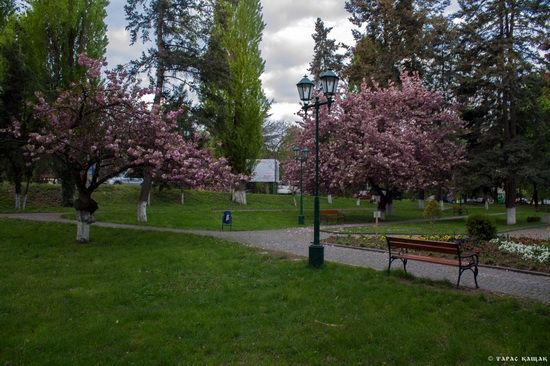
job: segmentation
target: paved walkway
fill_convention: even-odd
[[[303,228],[280,230],[258,231],[208,231],[175,229],[96,222],[96,226],[185,233],[190,233],[221,238],[241,243],[248,246],[283,252],[304,257],[308,257],[308,248],[313,237],[313,228]],[[538,275],[486,267],[482,267],[479,272],[478,281],[481,290],[540,300],[550,304],[550,276]],[[386,270],[388,261],[387,253],[325,245],[325,260],[352,265],[373,268],[379,270]],[[452,283],[456,283],[457,275],[457,268],[436,265],[419,262],[410,262],[407,267],[408,272],[416,276],[438,280],[447,279]],[[0,214],[0,218],[13,218],[45,222],[58,222],[76,224],[71,220],[61,219],[58,213],[27,213],[23,214]],[[537,236],[550,237],[550,226],[533,229],[506,232],[511,236],[525,236],[529,234]],[[461,280],[461,286],[475,290],[472,272],[466,271]],[[327,233],[322,233],[321,240],[327,237]]]

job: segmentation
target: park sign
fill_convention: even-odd
[[[280,164],[278,160],[274,159],[258,159],[252,173],[251,178],[251,182],[264,183],[271,183],[280,181],[280,176],[279,172]]]

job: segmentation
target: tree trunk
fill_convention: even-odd
[[[385,213],[389,216],[393,215],[394,213],[393,200],[389,199],[392,201],[386,204],[386,209]]]
[[[243,205],[247,205],[246,194],[246,183],[244,182],[237,182],[233,191],[233,202]]]
[[[535,212],[539,212],[540,210],[539,203],[539,199],[537,183],[533,181],[533,200],[534,204]]]
[[[418,209],[420,210],[424,210],[425,206],[425,192],[423,189],[419,191],[418,196]]]
[[[332,196],[330,193],[327,197],[327,200],[328,204],[332,205],[333,201],[332,200]]]
[[[515,204],[516,196],[516,188],[515,179],[508,177],[504,184],[505,190],[505,199],[506,211],[507,225],[516,225],[516,202]]]
[[[384,219],[386,214],[387,215],[389,216],[393,215],[393,202],[392,195],[391,191],[387,190],[384,194],[381,190],[379,192],[380,196],[380,200],[378,204],[378,210],[381,211],[382,219]]]
[[[386,209],[385,211],[386,215],[390,216],[394,214],[393,199],[393,195],[392,191],[388,190],[387,189],[385,196],[386,205]]]
[[[63,166],[60,170],[61,190],[61,207],[74,207],[75,203],[74,198],[76,190],[75,183],[71,170],[67,167]]]
[[[436,199],[439,204],[441,210],[445,209],[444,208],[443,199],[443,192],[441,188],[438,188],[437,193]]]
[[[86,211],[76,211],[77,221],[77,237],[76,239],[78,243],[88,243],[90,240],[90,224],[94,223],[95,221],[94,215]]]
[[[79,198],[75,202],[74,206],[75,206],[77,221],[77,237],[76,239],[78,243],[85,243],[89,242],[90,238],[90,225],[96,221],[93,214],[98,208],[97,202],[92,199],[90,194],[86,192],[79,192]]]
[[[145,201],[146,202],[139,201],[137,207],[137,218],[138,222],[147,222],[147,202]]]
[[[376,184],[370,178],[369,180],[372,187],[379,197],[378,206],[378,211],[381,211],[380,215],[383,220],[385,218],[385,214],[389,215],[393,215],[393,205],[392,192],[389,190],[384,191],[381,187]]]
[[[147,206],[149,203],[151,187],[152,187],[152,179],[151,170],[147,167],[144,171],[144,179],[142,184],[139,198],[137,208],[137,214],[138,222],[147,222]]]
[[[31,174],[28,174],[24,193],[23,192],[22,203],[22,210],[26,210],[27,201],[31,178],[32,178]]]
[[[15,210],[20,210],[21,208],[21,195],[20,193],[16,193],[15,196]]]
[[[20,211],[21,207],[22,187],[21,180],[17,178],[16,178],[14,183],[15,187],[15,209]]]

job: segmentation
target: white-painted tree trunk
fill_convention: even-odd
[[[138,222],[147,222],[147,202],[138,202],[137,212],[137,216]]]
[[[95,222],[94,215],[86,211],[76,211],[77,221],[77,236],[76,240],[80,243],[85,243],[89,242],[90,238],[90,225]]]
[[[425,206],[425,202],[424,199],[419,199],[418,202],[418,209],[420,210],[424,210]]]
[[[15,197],[15,209],[18,210],[25,210],[26,208],[26,207],[28,196],[27,194],[16,194]]]
[[[514,207],[512,208],[506,208],[506,211],[507,225],[515,225],[516,223],[516,208]]]
[[[184,192],[182,189],[181,194],[181,204],[184,205],[185,199]]]
[[[246,191],[244,190],[239,190],[235,189],[233,193],[233,202],[243,205],[247,205],[246,195]]]
[[[485,209],[488,210],[489,210],[489,204],[488,199],[485,199]]]
[[[237,182],[234,187],[232,191],[232,201],[239,204],[243,205],[247,205],[246,194],[246,183],[244,182]]]
[[[333,201],[332,200],[332,196],[330,193],[327,197],[327,200],[328,204],[332,205]]]
[[[387,205],[386,203],[386,208],[385,213],[389,216],[393,215],[394,214],[393,203],[388,203]]]
[[[90,224],[78,221],[77,224],[77,242],[81,243],[85,243],[89,242],[90,238]]]
[[[444,210],[444,202],[445,201],[441,200],[439,202],[440,209],[443,210]]]
[[[357,198],[356,201],[356,206],[360,206],[360,198]]]

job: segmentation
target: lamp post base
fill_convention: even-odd
[[[316,268],[321,267],[324,263],[324,246],[322,245],[317,245],[313,244],[309,246],[309,265]]]
[[[304,224],[305,222],[304,215],[299,215],[298,219],[298,223],[300,224]]]

